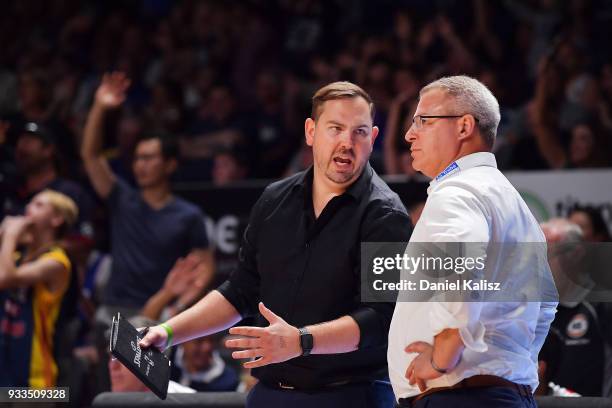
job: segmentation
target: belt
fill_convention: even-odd
[[[532,396],[532,391],[529,385],[518,384],[500,377],[491,375],[477,375],[462,380],[458,383],[451,386],[431,388],[416,396],[407,398],[400,398],[398,402],[400,407],[412,407],[415,402],[431,394],[443,391],[470,388],[493,387],[502,387],[511,389],[522,396]]]

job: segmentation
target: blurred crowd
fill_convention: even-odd
[[[175,233],[189,236],[146,291],[134,296],[134,303],[118,305],[95,296],[101,283],[109,282],[111,256],[125,261],[128,276],[131,254],[108,233],[107,222],[126,227],[134,190],[143,190],[144,202],[154,209],[163,208],[173,182],[203,182],[221,186],[252,178],[275,179],[309,167],[312,157],[303,139],[303,121],[310,115],[311,93],[326,83],[345,79],[363,86],[376,103],[375,124],[381,129],[371,161],[378,174],[416,176],[404,136],[411,123],[420,87],[442,75],[467,74],[478,78],[490,88],[500,102],[502,118],[494,150],[501,170],[534,170],[612,167],[612,47],[612,2],[604,0],[525,0],[521,1],[397,0],[256,0],[235,2],[182,0],[81,1],[75,0],[23,0],[3,4],[0,25],[0,218],[12,217],[0,230],[3,242],[9,229],[17,244],[35,230],[19,217],[44,189],[59,191],[74,201],[79,213],[62,234],[69,261],[62,261],[72,277],[62,285],[64,297],[73,299],[71,321],[81,322],[63,329],[57,359],[60,383],[80,380],[83,401],[110,386],[108,369],[117,384],[127,384],[127,373],[103,359],[104,330],[99,306],[121,306],[128,315],[158,320],[184,309],[209,288],[215,263],[206,255],[208,240],[193,224]],[[178,350],[176,382],[197,389],[235,389],[241,380],[216,352],[217,337]],[[75,357],[83,368],[64,379],[61,367],[73,367]],[[28,244],[33,251],[48,251],[43,241]],[[48,237],[55,236],[58,225],[40,225],[35,228],[49,228]],[[581,225],[579,215],[575,217],[585,235],[598,232]],[[180,214],[199,214],[185,204]],[[0,285],[0,301],[5,301],[7,286]],[[130,283],[111,279],[113,289]],[[240,386],[247,389],[251,381],[244,375]],[[143,220],[133,231],[147,231]],[[196,279],[198,267],[208,272]],[[175,225],[164,217],[163,226]],[[90,375],[79,379],[79,371]]]
[[[181,161],[175,180],[224,182],[245,178],[274,178],[306,166],[301,157],[304,118],[308,115],[311,92],[326,83],[341,79],[357,82],[373,96],[377,107],[376,123],[381,129],[373,162],[382,174],[412,173],[403,139],[420,86],[441,75],[462,73],[475,76],[489,86],[502,104],[502,119],[496,149],[501,169],[549,169],[611,166],[610,133],[612,126],[612,65],[608,43],[612,5],[607,1],[565,1],[546,0],[485,2],[437,1],[257,1],[236,2],[147,0],[119,2],[42,1],[28,0],[6,4],[0,17],[3,52],[0,58],[0,108],[3,162],[8,161],[23,123],[31,121],[46,125],[54,133],[66,172],[77,178],[82,176],[77,153],[86,116],[102,73],[113,70],[123,71],[132,81],[124,108],[112,118],[105,147],[118,169],[128,175],[136,136],[141,132],[162,131],[173,134],[180,144]],[[12,171],[5,162],[2,175]]]

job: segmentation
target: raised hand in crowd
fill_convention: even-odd
[[[123,72],[111,72],[103,75],[101,82],[96,92],[94,103],[89,113],[84,127],[82,144],[81,149],[81,156],[92,185],[99,196],[104,199],[109,196],[116,179],[106,159],[102,153],[102,130],[106,111],[119,107],[125,101],[126,95],[126,91],[130,85],[130,81]]]
[[[204,285],[202,277],[200,259],[192,254],[186,257],[178,259],[164,281],[164,285],[156,294],[151,297],[142,310],[141,314],[152,319],[159,319],[162,312],[165,307],[171,306],[170,314],[173,315],[185,307],[187,301],[185,297],[194,297],[193,292],[199,294],[202,290]],[[175,300],[179,305],[171,305]]]
[[[130,85],[130,80],[123,72],[112,72],[103,75],[101,83],[96,92],[95,97],[95,103],[100,106],[107,108],[117,108],[126,100],[126,92]]]

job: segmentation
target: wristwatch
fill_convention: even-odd
[[[313,348],[313,337],[306,327],[301,327],[303,328],[299,328],[300,338],[300,343],[302,351],[302,356],[309,356]]]

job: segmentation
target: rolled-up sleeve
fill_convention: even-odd
[[[478,302],[432,302],[429,318],[434,337],[446,329],[458,329],[462,340],[466,348],[476,352],[485,352],[488,348],[484,340],[485,328],[479,319],[482,307],[482,303]]]

